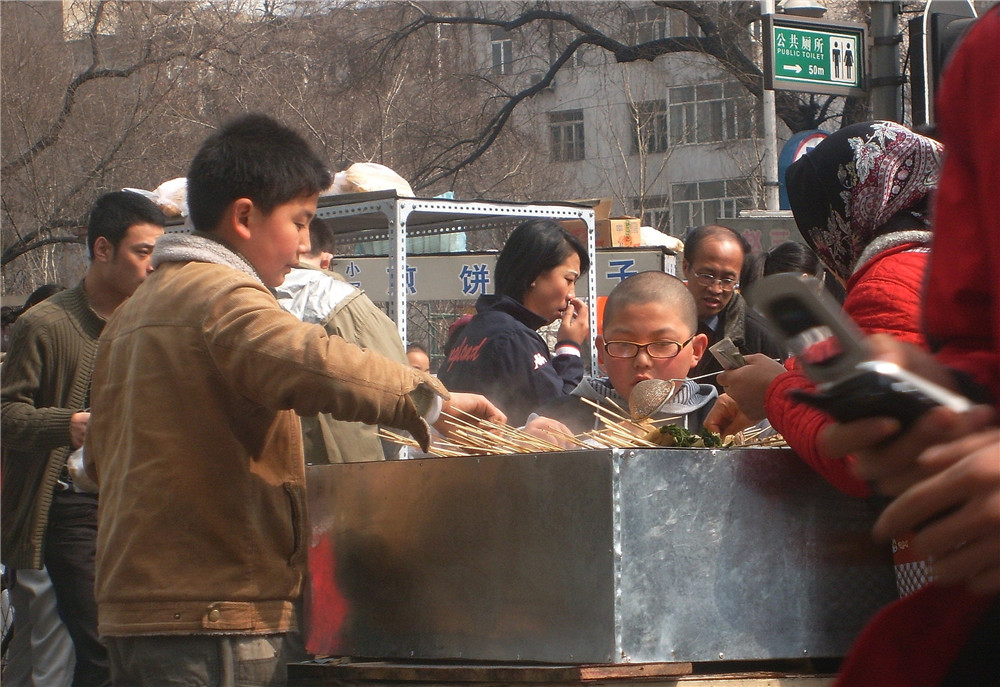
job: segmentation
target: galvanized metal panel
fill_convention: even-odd
[[[622,660],[645,662],[672,660],[699,661],[840,656],[872,613],[896,595],[888,545],[873,545],[869,532],[879,504],[841,496],[786,449],[759,448],[738,450],[640,450],[623,452],[620,462],[622,568],[618,617],[622,633]]]
[[[308,634],[310,651],[374,657],[383,656],[586,662],[612,662],[614,650],[612,520],[612,465],[607,451],[551,454],[417,460],[310,467],[307,478],[313,533],[311,569],[314,576],[328,574],[332,567],[319,559],[331,551],[335,562],[336,587],[345,604],[313,596],[309,603],[315,627],[336,627],[325,614],[346,608],[338,636]]]
[[[360,656],[595,663],[791,658],[841,655],[868,617],[895,594],[888,551],[872,547],[868,532],[877,507],[839,495],[785,449],[659,450],[611,450],[317,466],[308,468],[309,504],[313,527],[307,644],[313,652]]]

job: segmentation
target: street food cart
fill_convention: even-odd
[[[583,684],[595,680],[667,679],[669,675],[719,673],[731,668],[773,671],[775,666],[800,666],[802,660],[827,661],[843,656],[863,624],[896,594],[888,546],[873,543],[869,531],[880,506],[877,501],[852,499],[834,490],[786,448],[743,447],[718,449],[622,448],[311,466],[307,474],[311,524],[310,581],[305,604],[306,648],[325,659],[290,668],[290,675],[304,684],[407,684],[414,682],[481,684]],[[758,684],[828,684],[829,677],[803,676],[806,681]]]

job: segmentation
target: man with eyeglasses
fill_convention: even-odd
[[[780,340],[771,334],[762,317],[749,307],[739,291],[739,277],[749,246],[744,238],[733,229],[719,225],[705,225],[692,230],[685,242],[682,267],[688,288],[695,298],[699,319],[698,333],[707,335],[709,347],[726,337],[733,341],[742,354],[760,353],[783,361],[787,352]],[[705,354],[691,372],[691,376],[696,377],[722,371],[722,365],[710,354]],[[714,377],[707,380],[722,391]]]

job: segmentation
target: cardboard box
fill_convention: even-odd
[[[640,232],[641,221],[637,218],[628,216],[610,217],[612,198],[578,200],[570,201],[592,206],[595,213],[595,244],[597,248],[612,247],[632,247],[641,245]],[[562,220],[561,224],[582,242],[586,244],[586,223],[581,220]]]
[[[609,219],[612,202],[612,198],[601,198],[599,199],[593,199],[573,200],[568,202],[577,203],[593,207],[595,214],[595,229],[600,226],[600,223]],[[586,223],[582,220],[561,220],[559,223],[586,245]],[[610,245],[601,242],[600,233],[595,237],[596,247],[604,247]]]
[[[597,246],[624,247],[641,246],[641,240],[640,233],[641,219],[632,217],[617,217],[596,222],[596,234],[595,241]]]

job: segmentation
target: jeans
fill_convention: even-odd
[[[286,649],[287,634],[268,635],[174,635],[107,637],[112,676],[115,687],[283,687],[287,684]]]
[[[21,569],[13,573],[10,597],[15,616],[15,625],[13,637],[7,653],[7,662],[3,674],[3,687],[70,687],[75,662],[73,644],[64,624],[58,615],[55,593],[47,570]]]
[[[58,611],[73,641],[76,658],[72,687],[110,687],[111,683],[106,649],[98,637],[97,605],[95,598],[95,565],[97,522],[97,495],[58,490],[53,497],[45,540],[44,562],[55,590]]]

